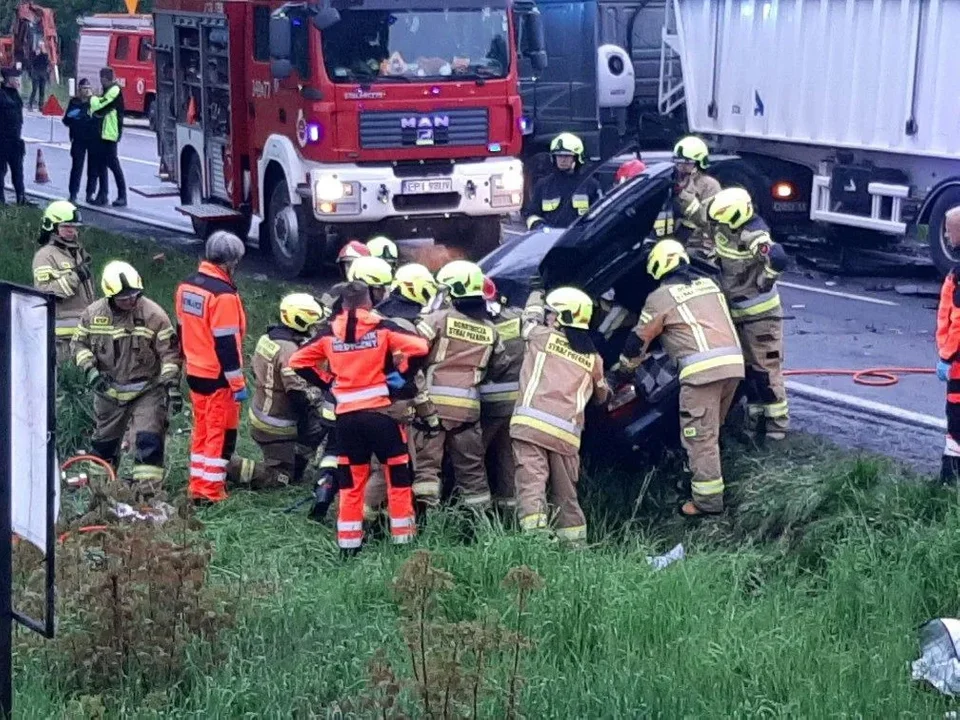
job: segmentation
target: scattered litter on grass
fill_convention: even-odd
[[[685,552],[683,544],[679,543],[667,553],[657,556],[647,556],[646,559],[655,572],[661,570],[676,562],[685,558]]]
[[[938,618],[928,622],[919,630],[921,653],[921,657],[912,663],[912,679],[916,681],[926,681],[941,693],[951,696],[960,695],[960,644],[960,620],[952,618]]]
[[[136,509],[126,503],[119,502],[111,508],[117,518],[123,520],[127,519],[135,521],[148,521],[157,524],[162,524],[172,517],[176,516],[176,509],[172,506],[163,502],[156,503],[153,507],[146,506]]]

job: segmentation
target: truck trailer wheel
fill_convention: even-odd
[[[940,274],[945,275],[951,271],[955,265],[960,264],[960,252],[949,247],[945,233],[945,215],[951,208],[960,205],[960,187],[947,187],[939,196],[931,209],[928,230],[928,242],[930,250],[931,258]]]
[[[266,228],[269,251],[279,272],[286,278],[292,279],[309,273],[315,267],[317,251],[316,245],[301,225],[296,209],[290,202],[286,179],[280,179],[273,185],[267,206]]]

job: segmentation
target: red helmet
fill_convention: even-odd
[[[615,177],[615,183],[619,185],[634,177],[643,173],[646,169],[645,163],[638,159],[632,159],[623,163],[616,172]]]
[[[499,299],[497,288],[494,281],[490,278],[484,275],[482,294],[483,292],[483,298],[488,301],[495,301]]]
[[[338,254],[337,263],[351,262],[358,257],[371,255],[369,248],[362,242],[358,240],[351,240],[342,247]]]

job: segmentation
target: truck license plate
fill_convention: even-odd
[[[451,192],[453,188],[452,179],[446,178],[438,179],[408,180],[402,181],[401,190],[402,194],[425,194]]]

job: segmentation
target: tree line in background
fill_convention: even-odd
[[[55,14],[60,43],[61,56],[60,71],[63,78],[72,77],[75,68],[76,54],[76,45],[79,32],[78,18],[98,13],[127,13],[123,0],[40,0],[37,4],[52,9]],[[16,10],[22,0],[0,0],[0,35],[9,34]],[[151,13],[153,8],[153,0],[140,0],[138,13]]]

